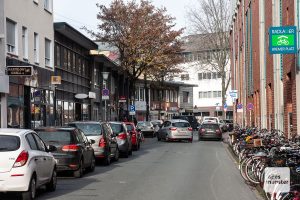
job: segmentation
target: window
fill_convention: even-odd
[[[174,91],[174,102],[178,103],[177,102],[178,96],[177,91]]]
[[[203,92],[199,92],[199,99],[203,98]]]
[[[189,74],[182,74],[181,76],[181,80],[189,80]]]
[[[187,92],[183,91],[183,103],[189,103],[189,92]]]
[[[16,37],[16,23],[12,21],[7,19],[6,22],[6,36],[7,34],[6,40],[7,48],[7,52],[10,53],[16,54],[17,52],[16,46],[17,42]]]
[[[39,63],[39,40],[38,33],[34,33],[34,61],[35,63]]]
[[[140,88],[140,99],[138,100],[143,101],[144,101],[144,88]]]
[[[202,80],[203,76],[202,77],[202,73],[198,73],[198,80]]]
[[[166,102],[170,102],[170,99],[169,90],[164,91],[166,92]]]
[[[27,28],[23,26],[22,29],[22,48],[23,58],[27,60],[28,58],[28,33]]]
[[[94,86],[100,86],[100,84],[99,71],[98,67],[95,67],[94,70]]]
[[[40,151],[44,151],[45,153],[46,149],[44,142],[36,135],[34,133],[33,135],[36,141],[38,148]]]
[[[207,79],[211,79],[211,73],[209,73],[211,72],[207,73]]]
[[[218,92],[217,91],[213,91],[213,98],[219,97],[218,96]]]
[[[221,78],[221,74],[219,72],[217,76],[219,77],[217,78]]]
[[[214,72],[212,74],[212,79],[216,79],[217,78],[217,74],[218,73]]]
[[[203,92],[203,98],[207,98],[207,92]]]
[[[219,97],[223,96],[221,95],[221,91],[218,91],[218,97]]]
[[[51,41],[47,39],[45,39],[45,66],[46,66],[50,67],[51,65]]]
[[[203,79],[207,79],[206,73],[203,73]]]
[[[170,102],[174,102],[174,91],[171,90],[170,93]]]
[[[212,92],[210,91],[208,91],[207,94],[207,98],[211,98],[211,96]]]
[[[139,99],[139,87],[136,87],[135,92],[135,100],[138,101]]]
[[[32,150],[38,150],[38,147],[32,134],[31,133],[26,135],[26,139],[29,145]]]
[[[52,4],[51,6],[52,0],[44,0],[44,9],[48,10],[48,11],[52,12]]]
[[[57,43],[56,48],[56,67],[61,67],[60,64],[61,66],[61,62],[60,59],[61,61],[60,52],[60,47]]]

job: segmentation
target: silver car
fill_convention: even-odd
[[[176,119],[172,119],[174,120],[169,120],[165,121],[162,125],[162,127],[158,132],[158,133],[157,137],[158,141],[163,140],[168,141],[187,140],[192,143],[193,139],[193,129],[189,123],[188,121],[184,120]]]
[[[150,121],[141,121],[137,123],[137,127],[136,128],[141,131],[144,136],[148,136],[148,135],[153,138],[154,136],[155,138],[155,129],[153,125]]]

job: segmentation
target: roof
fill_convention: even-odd
[[[172,120],[167,120],[173,123],[180,122],[185,122],[190,123],[186,120],[180,119],[170,119]]]
[[[183,46],[182,47],[183,51],[181,52],[192,52],[203,51],[212,50],[213,48],[211,44],[210,42],[209,44],[207,37],[208,39],[208,34],[198,34],[194,35],[189,35],[182,38],[183,42]]]
[[[26,129],[22,129],[6,128],[0,128],[0,134],[11,135],[17,135],[19,136],[32,130]]]
[[[54,30],[59,33],[63,35],[77,43],[83,47],[89,50],[93,50],[98,48],[98,45],[90,39],[71,26],[68,23],[64,22],[57,22],[55,23],[54,24]]]
[[[74,121],[72,122],[68,123],[70,124],[99,124],[102,122],[94,121]]]
[[[42,131],[57,130],[61,130],[70,131],[76,129],[75,127],[40,127],[33,130],[38,131]]]

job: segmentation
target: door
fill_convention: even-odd
[[[75,121],[81,121],[82,119],[82,113],[81,104],[79,103],[75,103]]]
[[[92,157],[94,156],[94,152],[91,144],[87,138],[81,130],[79,130],[79,132],[81,135],[83,140],[83,144],[85,147],[86,151],[85,156],[85,160],[86,162],[85,161],[86,166],[90,166],[91,165]]]
[[[88,149],[86,143],[86,141],[84,139],[83,135],[82,135],[80,130],[78,129],[76,130],[75,131],[75,135],[76,133],[78,140],[78,144],[76,145],[80,146],[81,150],[82,150],[82,154],[84,162],[84,164],[83,162],[84,167],[88,166],[90,161],[89,160]]]
[[[166,139],[166,137],[168,133],[169,126],[171,125],[171,122],[167,121],[166,120],[163,124],[162,128],[160,130],[160,138]]]
[[[113,137],[113,132],[109,125],[108,125],[105,123],[103,124],[102,125],[104,133],[104,137],[106,137],[107,141],[108,145],[109,143],[109,148],[111,149],[111,153],[115,154],[117,147],[118,146],[116,137]]]

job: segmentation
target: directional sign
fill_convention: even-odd
[[[293,54],[297,53],[297,44],[296,39],[297,41],[297,35],[296,26],[282,26],[278,27],[270,27],[269,30],[269,48],[270,54]]]
[[[248,103],[247,106],[247,110],[250,111],[254,109],[254,105],[252,103]]]
[[[109,90],[105,88],[105,89],[102,90],[102,100],[109,100]]]

